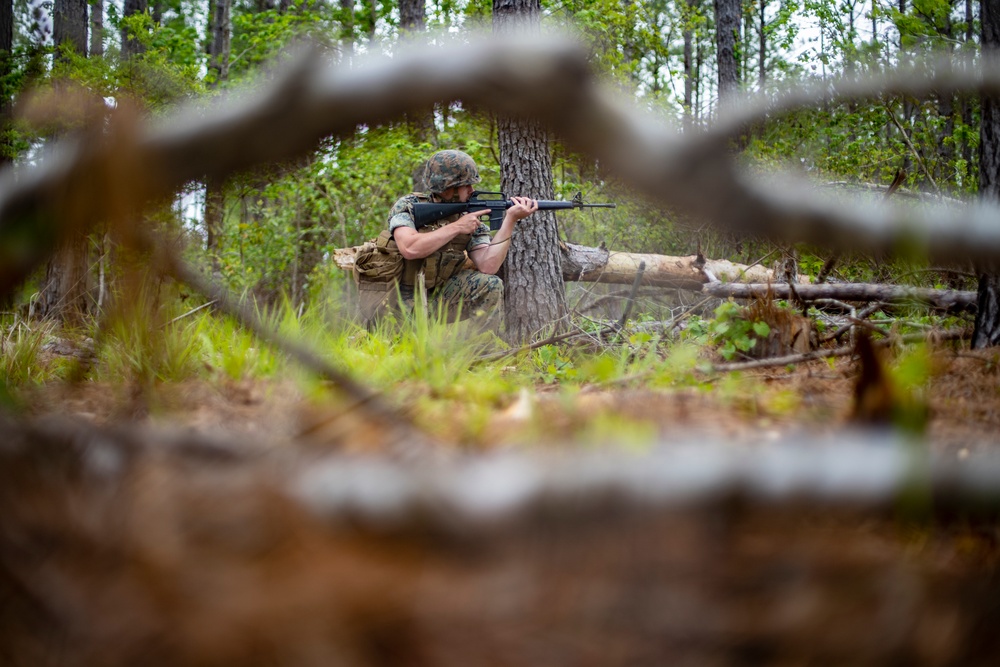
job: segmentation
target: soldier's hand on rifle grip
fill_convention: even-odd
[[[521,220],[538,210],[538,204],[536,200],[525,197],[515,197],[510,198],[515,203],[507,211],[507,215],[511,216],[516,221]]]
[[[451,224],[456,226],[462,234],[471,234],[475,232],[481,222],[480,217],[490,213],[490,209],[484,209],[478,211],[467,213]]]

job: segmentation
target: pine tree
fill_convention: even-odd
[[[505,294],[506,338],[513,342],[526,341],[545,327],[561,322],[567,313],[555,215],[550,211],[539,211],[518,223],[505,264],[504,278]],[[552,198],[552,170],[548,135],[537,122],[500,117],[497,122],[503,192],[545,200]],[[540,8],[538,0],[493,0],[493,24],[495,34],[507,34],[526,29],[538,31]]]

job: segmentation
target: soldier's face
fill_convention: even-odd
[[[455,188],[455,196],[457,200],[463,203],[468,201],[471,197],[474,190],[472,185],[463,185]]]
[[[439,195],[442,201],[447,202],[458,202],[465,203],[471,198],[474,188],[472,185],[464,185],[462,186],[456,186],[447,189]]]

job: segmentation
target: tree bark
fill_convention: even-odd
[[[555,215],[552,211],[539,211],[517,225],[503,270],[506,326],[505,336],[508,341],[518,343],[528,340],[542,329],[562,321],[567,313]],[[527,196],[539,199],[552,199],[552,172],[548,136],[539,123],[531,120],[502,117],[497,119],[502,191],[511,196]],[[521,30],[539,31],[539,0],[493,0],[493,25],[495,34],[512,34]]]
[[[10,131],[10,124],[14,89],[6,83],[14,70],[14,64],[12,55],[14,26],[14,15],[13,0],[0,0],[0,81],[4,82],[0,89],[0,167],[13,163],[14,147]]]
[[[56,46],[68,46],[79,55],[87,56],[87,0],[56,0],[53,9],[53,39]]]
[[[35,310],[38,316],[58,320],[69,326],[81,323],[83,315],[90,310],[89,288],[90,284],[89,268],[90,264],[89,246],[86,232],[75,227],[65,236],[59,239],[58,245],[47,266],[45,278]],[[87,52],[87,0],[56,0],[53,13],[53,37],[57,47],[63,47],[85,56]]]
[[[91,5],[91,16],[90,55],[93,57],[100,57],[104,55],[104,46],[103,42],[104,32],[104,0],[92,0]]]
[[[426,0],[399,0],[400,24],[400,34],[402,39],[412,41],[422,38],[426,28]],[[406,114],[406,123],[411,135],[417,143],[425,143],[432,142],[435,133],[434,116],[434,109],[432,105],[422,112]],[[422,175],[423,171],[423,163],[418,169],[414,176],[414,191],[423,191]]]
[[[720,104],[724,104],[739,90],[739,60],[737,56],[739,34],[741,19],[741,5],[740,0],[714,0],[716,23],[716,43],[718,78],[718,92]]]
[[[210,35],[208,69],[214,72],[215,86],[228,78],[230,52],[230,24],[231,0],[212,0],[212,13],[210,25]]]
[[[137,37],[130,37],[128,31],[123,27],[121,32],[122,46],[122,56],[123,60],[128,61],[134,56],[141,54],[145,51],[145,47]],[[148,6],[147,0],[124,0],[124,16],[127,17],[145,13]]]
[[[694,54],[694,36],[693,25],[695,16],[697,0],[684,0],[683,11],[683,20],[684,24],[683,37],[684,98],[683,102],[684,114],[684,127],[689,129],[694,119],[694,95],[696,80],[699,72],[695,69]]]
[[[216,88],[228,78],[230,51],[230,22],[231,0],[211,0],[212,13],[209,24],[210,37],[208,59],[208,67],[214,74],[214,80],[208,85],[212,88]],[[221,234],[224,218],[225,197],[224,190],[225,180],[216,178],[207,178],[205,182],[205,197],[204,220],[206,239],[206,250],[211,258],[213,274],[219,274],[219,239]]]
[[[405,35],[409,34],[420,33],[425,30],[426,20],[425,0],[399,0],[400,22],[400,31]]]
[[[758,0],[759,40],[758,49],[758,81],[760,92],[764,91],[766,80],[766,73],[767,34],[766,9],[769,0]]]
[[[981,112],[979,158],[979,191],[982,198],[996,202],[1000,200],[1000,104],[995,96],[983,95],[981,102]],[[979,309],[977,313],[971,345],[973,350],[1000,345],[1000,266],[993,264],[981,266],[978,293]],[[980,13],[983,55],[996,54],[1000,49],[1000,3],[995,0],[980,0]]]

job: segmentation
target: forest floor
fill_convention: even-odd
[[[707,377],[692,387],[588,386],[570,392],[552,384],[539,384],[494,406],[487,418],[457,398],[426,411],[415,404],[398,406],[421,429],[449,450],[474,451],[511,447],[620,445],[633,449],[709,439],[736,444],[762,444],[803,434],[823,437],[850,427],[857,363],[845,358],[833,362],[819,361],[787,368],[765,369]],[[124,421],[192,431],[205,435],[258,441],[272,445],[303,443],[335,451],[378,453],[384,438],[379,428],[331,400],[323,402],[307,399],[293,381],[223,381],[159,385],[153,390],[85,383],[75,385],[53,384],[35,390],[27,399],[31,414],[79,417],[100,424]],[[919,398],[927,407],[926,437],[934,451],[962,457],[1000,444],[1000,353],[941,350],[934,354],[931,375]],[[386,399],[398,405],[399,401],[391,395]]]
[[[41,539],[39,563],[82,563],[60,580],[43,570],[17,591],[47,591],[49,604],[81,610],[77,625],[109,655],[139,644],[148,628],[170,628],[170,650],[158,664],[262,664],[254,651],[330,650],[335,663],[352,650],[369,650],[351,664],[385,665],[398,656],[433,656],[420,664],[536,664],[626,664],[846,664],[991,665],[996,663],[1000,544],[996,521],[915,524],[883,512],[790,503],[753,506],[726,503],[623,516],[618,508],[568,514],[558,528],[548,511],[478,533],[458,534],[452,520],[415,513],[417,529],[384,534],[348,521],[330,530],[249,483],[223,484],[199,458],[197,467],[163,466],[156,476],[139,467],[135,484],[122,483],[109,495],[103,476],[65,503],[35,504],[8,493],[4,514],[31,528],[6,534]],[[715,441],[753,447],[800,436],[803,443],[850,428],[857,364],[848,359],[714,376],[685,386],[585,387],[574,391],[544,383],[508,396],[480,424],[466,397],[398,407],[445,449],[457,452],[520,448],[654,447]],[[383,435],[377,425],[332,401],[309,400],[293,381],[184,382],[145,390],[92,383],[45,385],[26,398],[35,416],[74,417],[99,424],[130,422],[225,438],[226,442],[309,448],[379,454]],[[927,440],[938,455],[961,459],[1000,447],[1000,353],[936,352],[926,387]],[[25,498],[61,477],[0,468]],[[53,508],[84,508],[85,526],[105,526],[99,549]],[[420,393],[395,386],[389,402]],[[79,604],[80,592],[102,604]],[[133,664],[127,659],[88,664]],[[58,637],[77,637],[60,626]]]

